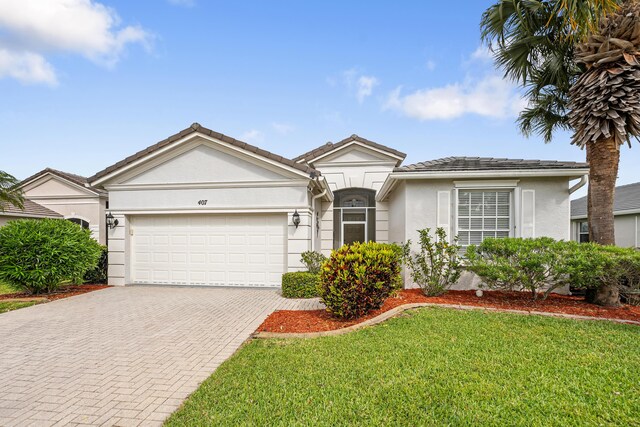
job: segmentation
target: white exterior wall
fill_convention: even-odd
[[[23,188],[25,197],[45,207],[61,214],[66,218],[78,218],[89,222],[89,228],[92,232],[92,236],[101,244],[106,244],[105,219],[105,212],[106,196],[101,197],[88,190],[67,182],[56,176],[44,176]]]
[[[105,183],[105,188],[109,190],[109,210],[119,222],[118,226],[109,232],[109,283],[113,285],[124,285],[130,283],[130,269],[128,257],[130,243],[129,218],[135,215],[153,215],[261,213],[283,213],[287,215],[287,271],[303,270],[299,254],[311,249],[311,235],[312,215],[309,185],[310,179],[298,173],[290,172],[240,153],[229,154],[231,150],[202,140],[196,136],[195,140],[163,156],[124,173]],[[300,224],[297,228],[293,225],[292,216],[296,209],[300,216]]]
[[[313,167],[321,172],[323,176],[327,181],[332,191],[341,190],[347,188],[364,188],[378,191],[396,165],[396,161],[383,154],[363,146],[356,145],[342,148],[332,154],[311,163]],[[333,248],[333,207],[332,203],[325,202],[322,208],[321,235],[320,248],[323,254],[328,256]],[[376,241],[385,243],[389,241],[389,204],[385,202],[376,202]]]
[[[414,244],[419,240],[417,230],[427,228],[434,230],[438,227],[438,192],[450,192],[450,216],[449,220],[451,235],[455,234],[456,224],[456,197],[454,180],[409,180],[405,180],[404,186],[400,185],[393,190],[401,193],[390,195],[392,220],[391,225],[393,240],[405,242],[410,238]],[[568,178],[523,178],[518,181],[512,195],[512,237],[522,237],[521,228],[523,217],[521,195],[524,190],[534,191],[535,199],[533,237],[547,236],[556,239],[568,239],[570,235],[569,219],[570,209]],[[479,283],[479,278],[466,272],[453,289],[475,289]],[[393,217],[401,208],[403,201],[405,210],[404,239],[400,240],[402,221]],[[456,180],[462,186],[480,181],[478,180]],[[405,278],[405,287],[415,287],[408,274]],[[517,180],[491,180],[497,183]],[[488,185],[477,189],[492,188]]]
[[[631,215],[616,215],[614,220],[615,234],[615,241],[617,246],[624,247],[633,247],[640,248],[640,215],[629,214]],[[579,222],[587,221],[587,217],[580,219],[573,219],[571,223],[571,239],[578,242],[578,232]]]

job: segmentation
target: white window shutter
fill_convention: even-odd
[[[451,220],[451,191],[437,191],[437,217],[436,222],[438,228],[442,228],[445,230],[448,239],[451,239],[451,228],[450,224]]]
[[[531,238],[535,237],[535,190],[522,190],[522,194],[521,198],[522,202],[521,216],[522,214],[521,229],[521,237],[526,238]]]

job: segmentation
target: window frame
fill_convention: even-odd
[[[496,198],[498,193],[507,193],[509,197],[509,213],[508,217],[509,221],[508,234],[506,237],[514,237],[515,233],[516,225],[517,187],[509,185],[487,186],[488,187],[474,185],[464,186],[460,186],[456,185],[454,196],[454,235],[460,237],[460,231],[470,232],[475,231],[485,232],[484,223],[485,215],[477,217],[483,219],[483,228],[480,230],[471,230],[471,222],[468,228],[461,230],[460,225],[460,217],[459,207],[460,209],[459,196],[459,192],[477,192],[483,194],[483,206],[484,204],[484,193],[496,193]],[[466,244],[462,244],[459,239],[459,245],[464,249],[473,243]],[[497,232],[505,230],[498,230],[497,227],[490,231]],[[461,217],[472,219],[471,215]],[[488,218],[501,218],[496,215],[495,217]]]
[[[359,224],[364,225],[364,243],[371,241],[375,241],[376,235],[376,211],[375,190],[371,189],[356,187],[350,187],[334,191],[335,198],[333,207],[334,213],[333,236],[333,242],[334,250],[344,245],[344,239],[345,235],[344,230],[345,225],[354,224]],[[365,216],[365,221],[344,221],[344,214],[350,210],[364,210]],[[349,197],[360,198],[364,198],[364,206],[340,206],[347,201]]]
[[[582,220],[577,222],[577,241],[580,243],[588,243],[589,241],[589,236],[588,221],[586,220]],[[586,233],[582,231],[582,225],[586,223],[587,229]],[[586,235],[586,240],[583,241],[582,238],[583,235]]]

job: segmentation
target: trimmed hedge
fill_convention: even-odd
[[[108,249],[105,245],[101,247],[102,252],[98,262],[95,268],[88,270],[85,274],[83,278],[83,283],[94,284],[106,284],[108,281]]]
[[[312,298],[318,296],[318,291],[319,275],[307,272],[289,272],[282,275],[282,295],[286,298]]]
[[[513,238],[487,239],[477,246],[469,246],[466,255],[466,269],[478,275],[486,286],[491,289],[531,291],[534,300],[540,292],[544,291],[544,297],[557,288],[567,285],[577,289],[595,290],[604,285],[613,286],[624,294],[634,295],[640,288],[640,252],[632,248],[624,248],[613,246],[604,246],[593,243],[580,243],[569,241],[558,241],[545,237],[531,239]]]
[[[333,251],[329,259],[322,265],[319,290],[321,301],[327,306],[327,311],[337,318],[350,319],[357,318],[365,315],[370,311],[380,308],[386,299],[402,287],[402,280],[400,275],[403,252],[403,248],[397,245],[369,242],[346,245]]]
[[[43,219],[41,220],[21,220],[11,221],[0,229],[0,280],[12,286],[35,294],[53,291],[64,283],[80,282],[87,271],[96,267],[101,253],[101,246],[92,238],[89,230],[84,230],[78,225],[64,219]]]

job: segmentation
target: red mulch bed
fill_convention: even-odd
[[[62,287],[54,292],[43,294],[30,294],[24,292],[0,295],[0,300],[5,300],[19,298],[45,298],[50,301],[86,293],[110,287],[106,285],[82,284],[84,285],[70,285]]]
[[[325,310],[283,310],[272,313],[259,327],[257,331],[292,333],[315,332],[334,330],[344,328],[364,321],[403,304],[426,302],[431,303],[452,304],[518,310],[547,312],[596,317],[640,321],[640,307],[626,305],[616,308],[607,308],[598,306],[585,302],[582,297],[558,295],[552,294],[545,300],[532,301],[530,294],[518,292],[485,291],[483,297],[477,297],[474,291],[450,291],[439,297],[425,297],[419,289],[413,289],[400,291],[398,296],[389,298],[380,309],[370,312],[367,316],[354,320],[343,321],[332,318]]]

